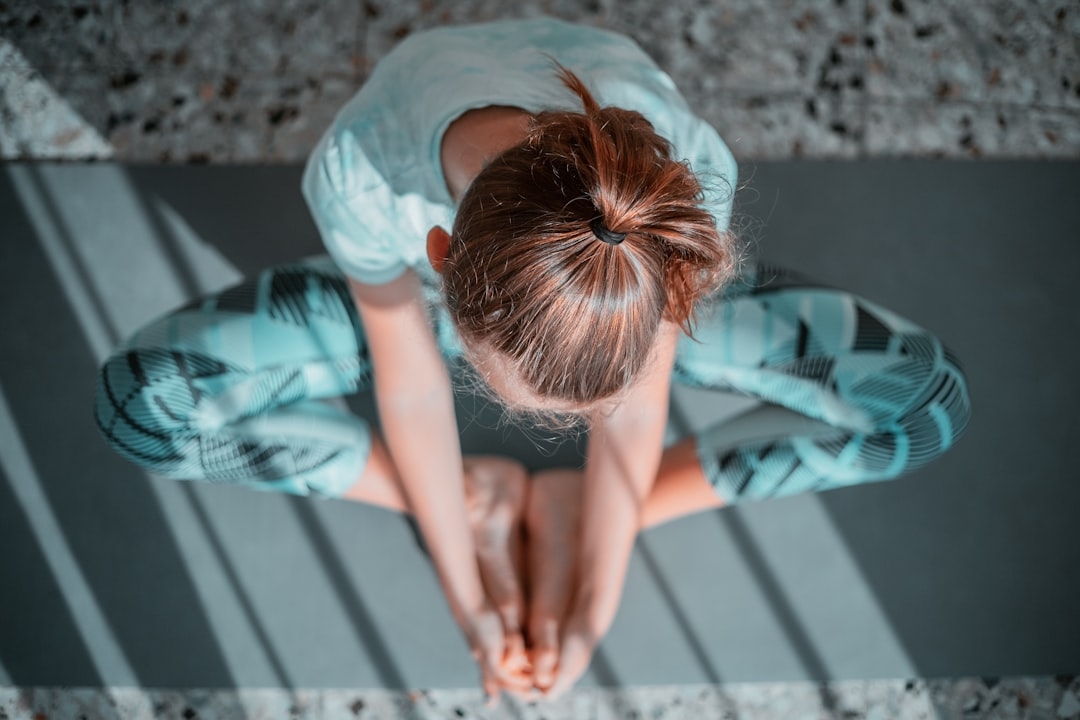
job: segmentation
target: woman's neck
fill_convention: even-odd
[[[455,202],[459,202],[472,181],[488,161],[523,141],[528,131],[530,116],[528,112],[518,107],[504,106],[487,106],[467,111],[453,121],[444,134],[441,145],[440,156],[443,172],[449,192]]]

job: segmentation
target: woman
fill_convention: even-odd
[[[692,114],[668,77],[629,39],[596,29],[541,19],[438,29],[409,37],[387,56],[336,119],[309,160],[302,188],[331,257],[267,271],[254,280],[186,307],[140,331],[104,365],[99,386],[97,421],[113,447],[137,462],[171,477],[242,483],[261,489],[342,497],[408,512],[417,520],[450,605],[479,663],[484,691],[559,694],[576,682],[615,615],[634,538],[640,528],[724,504],[896,477],[946,451],[964,429],[970,411],[960,365],[934,336],[874,304],[777,269],[748,267],[737,277],[739,250],[728,228],[736,177],[735,162],[716,132]],[[528,475],[511,458],[461,457],[446,359],[465,359],[510,410],[586,421],[590,440],[584,467]],[[665,449],[662,444],[671,380],[754,395],[768,405]],[[317,401],[374,384],[381,429]]]

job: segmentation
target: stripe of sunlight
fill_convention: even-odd
[[[204,243],[173,208],[158,198],[148,197],[133,188],[126,174],[120,172],[119,179],[128,195],[135,201],[141,218],[146,222],[151,234],[151,247],[158,252],[162,271],[171,271],[171,278],[180,289],[180,299],[171,304],[170,309],[181,302],[234,284],[242,280],[241,273],[212,248]],[[243,558],[233,559],[226,548],[235,547],[223,535],[223,526],[215,525],[213,518],[214,507],[202,500],[196,483],[167,483],[179,488],[203,531],[201,535],[207,540],[244,615],[278,687],[287,688],[295,704],[296,696],[291,689],[295,685],[285,665],[284,653],[279,652],[256,606],[258,593],[249,591],[242,579]],[[238,678],[240,687],[267,683],[254,672],[251,678]],[[241,660],[238,664],[247,667],[249,661]],[[256,645],[251,645],[251,652],[257,652]],[[146,320],[136,320],[139,325]]]
[[[104,361],[118,340],[147,319],[186,300],[174,275],[162,258],[155,241],[134,200],[121,169],[107,166],[49,168],[39,186],[29,166],[9,166],[6,170],[98,362]],[[199,518],[177,483],[147,482],[155,496],[202,606],[202,611],[217,637],[229,637],[229,643],[221,643],[221,651],[233,679],[239,684],[265,684],[265,679],[275,675],[261,642],[209,540],[200,530]],[[52,198],[70,198],[59,210],[64,217],[56,219],[69,227],[90,228],[92,213],[107,218],[96,225],[109,228],[110,248],[88,237],[89,231],[80,233],[79,258],[71,256],[47,207]],[[135,677],[129,672],[121,678],[109,671],[112,665],[97,668],[107,684],[133,683]],[[218,257],[215,278],[235,277],[238,273]],[[108,307],[97,307],[95,291]]]
[[[10,675],[1,661],[0,662],[0,687],[8,687],[12,686],[12,679]]]
[[[5,114],[4,123],[0,128],[0,157],[17,157],[28,150],[36,157],[47,157],[60,159],[91,158],[105,159],[113,156],[113,150],[109,143],[45,82],[13,44],[0,37],[0,106],[12,108],[15,112]]]
[[[876,677],[914,677],[914,666],[858,566],[818,495],[788,498],[770,510],[770,521],[758,521],[758,507],[745,514],[737,507],[716,512],[720,525],[735,545],[739,558],[758,584],[766,603],[788,640],[800,665],[810,679],[823,683],[835,678],[861,678],[867,672]],[[755,401],[707,391],[674,387],[672,407],[681,431],[697,431],[729,420],[761,404]],[[789,598],[799,597],[799,603],[790,602]]]
[[[96,168],[62,168],[41,181],[41,192],[67,199],[57,211],[66,225],[80,227],[82,243],[72,251],[85,283],[103,299],[101,312],[112,325],[114,338],[126,336],[143,323],[197,295],[226,286],[240,279],[240,274],[198,236],[171,207],[157,199],[143,199],[121,169],[107,166]],[[295,634],[295,622],[267,624],[262,618],[296,614],[292,605],[278,588],[250,590],[242,581],[242,569],[252,564],[243,556],[250,543],[229,541],[230,525],[226,522],[213,523],[215,507],[199,500],[201,488],[189,483],[152,483],[153,489],[166,508],[179,507],[183,499],[191,513],[174,521],[171,528],[185,557],[197,568],[213,568],[210,576],[192,579],[205,606],[220,612],[221,622],[213,611],[205,614],[218,637],[230,639],[221,646],[234,681],[241,687],[273,684],[288,688],[294,685],[285,667],[286,658],[305,657],[312,641],[310,633]],[[262,507],[282,533],[288,535],[302,531],[284,498],[267,502]],[[317,573],[317,557],[312,556],[302,561],[290,580],[297,581],[296,572],[311,572],[307,586],[327,580]],[[348,622],[345,606],[324,605],[313,611],[319,617]],[[75,174],[76,169],[94,173],[92,184]],[[118,226],[117,219],[130,219],[129,226]],[[121,266],[111,260],[119,256],[125,259]],[[279,631],[273,641],[269,635],[272,628]],[[309,597],[318,602],[322,596],[316,592]],[[225,554],[228,547],[236,557]]]
[[[35,538],[45,557],[83,642],[100,676],[105,682],[104,667],[111,670],[107,683],[114,686],[134,686],[138,684],[135,673],[112,631],[65,537],[42,489],[39,477],[26,448],[3,391],[0,385],[0,438],[4,438],[0,463],[16,497],[31,525]],[[0,665],[0,685],[10,685],[11,679]],[[143,697],[139,712],[152,713],[148,699]]]
[[[892,625],[817,495],[805,497],[785,499],[767,526],[737,512],[725,515],[721,523],[738,549],[739,555],[755,576],[773,614],[784,631],[809,679],[816,682],[873,677],[914,678],[915,668]]]
[[[309,585],[317,579],[328,582],[337,601],[337,607],[323,609],[319,614],[330,626],[351,626],[356,638],[355,650],[363,649],[369,658],[382,686],[389,688],[406,687],[405,680],[391,648],[383,639],[355,580],[351,581],[342,559],[345,555],[343,549],[332,541],[324,520],[317,512],[319,503],[314,505],[290,502],[283,504],[294,512],[275,518],[276,526],[282,528],[293,524],[306,535],[312,557],[299,566],[319,575],[307,582],[297,577],[294,571],[290,579],[293,584]],[[190,251],[199,240],[181,217],[167,204],[159,200],[147,199],[144,206],[146,216],[155,226],[164,251],[170,256],[172,267],[190,295],[209,288],[194,286],[202,275],[198,256]],[[284,594],[268,587],[265,593],[259,594],[268,613],[279,612],[294,613],[294,607]],[[344,398],[327,398],[326,401],[348,411]],[[273,598],[285,600],[282,605],[275,607]],[[209,515],[209,510],[202,510],[203,515]]]

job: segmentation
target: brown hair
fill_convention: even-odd
[[[714,217],[701,207],[702,187],[688,166],[671,158],[671,146],[640,113],[599,105],[578,77],[559,65],[561,81],[580,98],[585,112],[541,112],[533,118],[527,140],[498,156],[477,175],[460,201],[443,277],[449,311],[463,338],[471,344],[503,353],[535,394],[584,406],[612,396],[630,384],[647,360],[662,317],[678,323],[689,333],[695,303],[733,276],[735,265],[730,236],[717,230]],[[602,242],[591,227],[596,227],[626,236],[619,245]]]

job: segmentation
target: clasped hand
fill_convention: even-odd
[[[487,472],[492,466],[466,461],[467,500],[480,574],[486,596],[481,606],[462,613],[458,618],[481,673],[481,685],[491,705],[495,703],[502,689],[523,700],[554,699],[570,688],[586,670],[600,636],[590,622],[589,603],[579,593],[578,561],[581,532],[581,473],[576,471],[547,471],[528,478],[523,473],[508,473],[506,466],[493,466],[502,472]]]
[[[523,700],[555,699],[570,689],[588,667],[592,653],[599,639],[585,627],[581,620],[572,615],[563,622],[562,633],[553,622],[547,637],[539,641],[532,641],[533,633],[528,633],[529,642],[521,630],[507,625],[504,617],[489,602],[462,622],[474,658],[480,668],[482,688],[490,706],[496,704],[500,691],[504,690]]]

